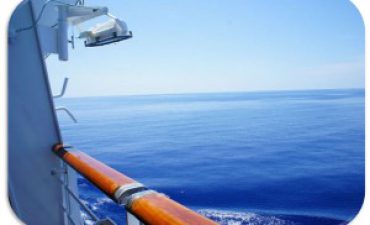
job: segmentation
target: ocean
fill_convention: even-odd
[[[67,106],[79,120],[76,125],[63,113],[58,114],[64,141],[100,160],[112,167],[183,204],[222,224],[229,225],[331,225],[347,224],[356,214],[362,205],[364,195],[364,154],[365,136],[364,99],[365,91],[361,89],[334,90],[282,91],[259,92],[192,94],[125,96],[76,98],[68,98],[55,101],[57,105]],[[124,225],[124,210],[116,205],[84,179],[80,177],[78,183],[81,197],[98,216],[112,218],[119,225]]]

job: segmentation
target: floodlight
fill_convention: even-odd
[[[85,40],[85,47],[94,47],[101,46],[121,41],[126,40],[132,37],[132,32],[128,30],[127,26],[125,22],[109,14],[107,7],[90,7],[82,6],[58,5],[59,12],[58,27],[58,49],[59,59],[64,61],[68,60],[68,25],[76,26],[87,21],[102,15],[109,17],[108,21],[96,25],[90,29],[86,31],[81,32],[79,37]]]
[[[128,30],[126,23],[123,21],[113,17],[107,21],[103,23],[98,24],[87,31],[81,32],[79,38],[85,38],[85,47],[94,47],[101,46],[121,41],[126,40],[132,38],[132,32]]]

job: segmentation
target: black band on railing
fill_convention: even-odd
[[[65,157],[63,156],[68,152],[65,149],[63,144],[57,144],[53,146],[53,152],[59,156],[61,158]]]

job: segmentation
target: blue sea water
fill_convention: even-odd
[[[58,100],[57,105],[68,106],[78,119],[80,123],[74,124],[64,115],[60,113],[59,118],[65,142],[70,144],[154,189],[167,194],[172,198],[222,224],[259,225],[280,225],[284,224],[317,225],[333,225],[346,224],[355,216],[362,204],[364,193],[364,90],[352,89],[350,90],[327,90],[194,94],[74,98]],[[80,195],[98,215],[111,217],[120,224],[124,224],[124,210],[114,204],[84,179],[79,178]]]

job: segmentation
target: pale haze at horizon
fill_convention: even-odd
[[[46,60],[53,92],[58,93],[65,76],[71,78],[66,97],[158,94],[187,93],[259,91],[317,89],[364,88],[364,29],[361,17],[354,5],[345,0],[306,0],[302,1],[286,0],[277,1],[273,0],[190,1],[145,1],[85,0],[86,5],[101,6],[108,6],[112,14],[125,20],[135,36],[132,39],[107,46],[95,48],[85,48],[81,40],[76,39],[76,48],[70,51],[70,61],[61,63],[54,54]]]

